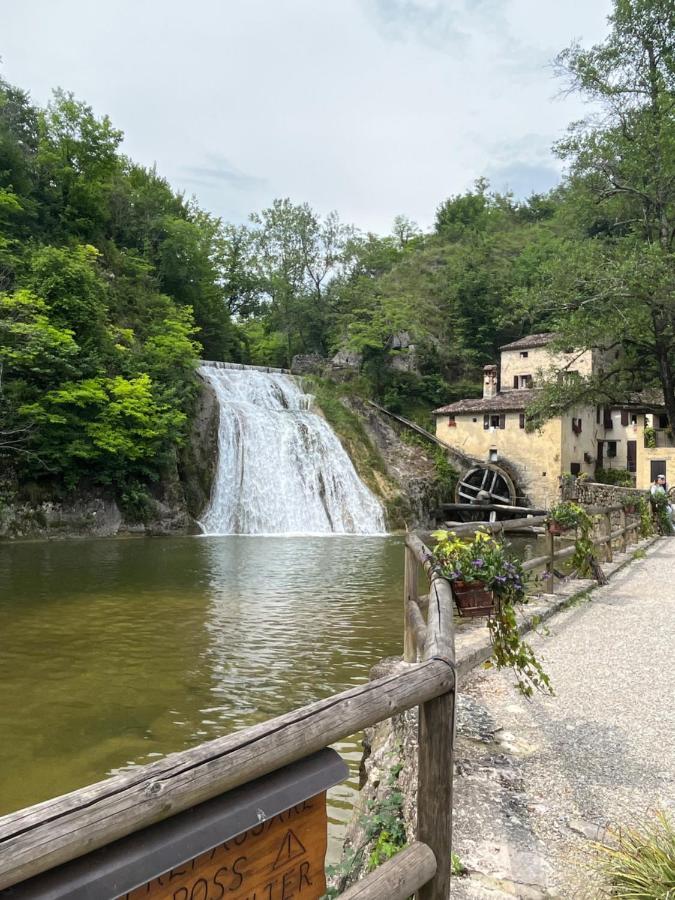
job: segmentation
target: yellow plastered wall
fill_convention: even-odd
[[[566,354],[562,353],[552,354],[547,347],[541,347],[528,349],[524,351],[512,350],[501,352],[500,378],[500,390],[504,392],[514,389],[514,376],[528,374],[532,376],[536,388],[538,372],[548,373],[554,370],[559,370],[570,364],[570,369],[578,371],[580,375],[587,375],[592,373],[594,356],[592,351],[585,351],[580,354],[576,353]],[[528,352],[526,359],[521,356],[522,352]]]
[[[449,415],[436,415],[436,435],[443,441],[469,455],[486,462],[490,462],[490,450],[497,449],[498,459],[516,478],[519,488],[535,506],[547,507],[559,499],[559,477],[561,473],[561,421],[558,417],[546,423],[540,431],[530,433],[519,427],[519,412],[505,412],[505,428],[485,430],[483,426],[484,413],[458,413],[454,416],[455,426],[449,425]]]
[[[675,485],[675,448],[666,447],[662,448],[638,448],[637,479],[636,484],[636,488],[647,489],[651,486],[651,460],[663,460],[666,464],[666,479],[669,488]]]
[[[571,463],[580,463],[580,473],[594,474],[595,469],[595,461],[597,453],[597,439],[596,412],[594,407],[578,407],[567,411],[561,418],[561,464],[562,474],[571,473]],[[581,420],[581,434],[576,434],[572,426],[573,420]],[[584,458],[586,453],[592,461],[588,463]]]

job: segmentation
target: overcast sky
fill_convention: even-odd
[[[559,97],[560,87],[549,64],[556,53],[576,38],[589,45],[603,38],[611,0],[190,0],[3,0],[0,74],[30,92],[35,102],[45,104],[54,86],[70,90],[125,131],[124,151],[141,164],[153,164],[178,189],[195,194],[202,206],[230,221],[241,221],[279,196],[308,202],[322,214],[336,208],[343,219],[365,229],[387,232],[395,215],[402,212],[428,228],[437,206],[447,196],[465,191],[482,174],[499,190],[512,189],[518,197],[550,188],[559,178],[559,165],[550,151],[551,144],[584,109],[577,99]]]

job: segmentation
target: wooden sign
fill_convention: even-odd
[[[242,900],[318,900],[326,891],[324,866],[327,842],[326,795],[324,791],[294,806],[158,877],[122,896],[124,900]]]

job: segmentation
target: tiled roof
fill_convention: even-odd
[[[661,409],[665,408],[663,391],[657,388],[653,388],[629,394],[623,404],[624,406],[647,410],[654,409]],[[622,404],[618,402],[611,405],[618,408]]]
[[[499,350],[516,350],[540,347],[547,345],[557,336],[552,332],[547,332],[526,336],[511,343],[501,346]]]
[[[537,392],[529,389],[499,392],[495,397],[487,399],[483,398],[465,399],[439,408],[434,411],[435,415],[458,413],[487,412],[499,412],[523,410],[533,401]]]

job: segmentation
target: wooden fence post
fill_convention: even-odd
[[[405,663],[415,663],[417,659],[415,641],[412,629],[411,612],[411,605],[418,597],[418,563],[412,551],[406,545],[405,550],[404,583],[404,648],[403,657]]]
[[[626,514],[624,510],[620,509],[619,513],[620,517],[620,525],[622,532],[620,539],[621,541],[621,549],[624,553],[627,548],[626,520]]]
[[[418,725],[418,782],[417,805],[417,839],[431,848],[436,858],[437,870],[434,878],[422,887],[417,894],[418,900],[447,900],[450,893],[452,834],[453,774],[453,751],[455,724],[455,697],[456,681],[454,677],[455,658],[452,590],[449,582],[427,568],[430,579],[429,602],[427,620],[427,638],[422,659],[443,659],[453,672],[453,686],[450,691],[420,705]]]
[[[612,539],[612,529],[611,512],[608,510],[605,515],[606,521],[607,532],[606,553],[607,558],[606,561],[610,562],[613,560]]]
[[[554,574],[555,558],[554,535],[549,532],[547,534],[547,552],[548,558],[546,584],[546,592],[552,594],[554,591]]]

